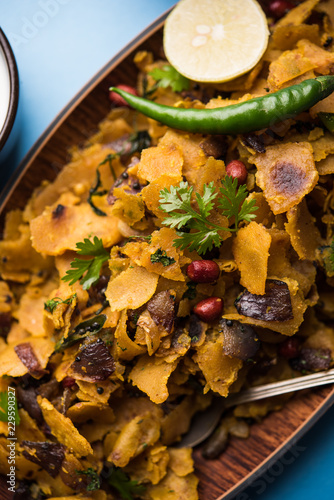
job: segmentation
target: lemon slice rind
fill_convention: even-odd
[[[203,82],[221,82],[230,80],[251,70],[259,61],[267,48],[269,33],[266,17],[258,3],[254,0],[181,0],[166,19],[164,30],[164,49],[167,60],[183,75],[192,80]]]

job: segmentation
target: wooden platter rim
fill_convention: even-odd
[[[334,386],[324,399],[320,406],[313,410],[300,426],[279,446],[271,453],[270,453],[266,459],[238,482],[228,491],[222,495],[216,498],[216,500],[230,500],[234,499],[236,495],[241,493],[246,488],[251,485],[256,478],[261,476],[276,462],[304,436],[316,423],[330,408],[334,403]],[[278,411],[283,411],[284,409]]]

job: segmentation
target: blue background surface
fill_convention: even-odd
[[[19,109],[12,136],[16,140],[15,146],[5,161],[0,161],[0,192],[9,177],[33,144],[62,109],[93,75],[101,69],[113,56],[160,15],[175,4],[174,0],[0,0],[0,24],[11,44],[17,61],[20,78],[20,92]],[[324,500],[334,500],[334,408],[332,408],[320,420],[295,446],[263,476],[259,478],[242,493],[237,496],[235,500],[313,500],[317,498]]]

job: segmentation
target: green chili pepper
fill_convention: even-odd
[[[319,118],[324,125],[329,131],[333,133],[334,131],[334,115],[333,113],[325,112],[319,112],[318,115]]]
[[[291,118],[308,109],[331,94],[334,90],[334,76],[320,76],[280,90],[273,93],[237,104],[213,109],[189,109],[166,106],[128,93],[113,86],[110,90],[118,93],[135,109],[147,116],[156,120],[169,127],[194,133],[209,134],[231,134],[246,133],[267,128],[280,121]]]

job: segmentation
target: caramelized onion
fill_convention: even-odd
[[[246,360],[253,357],[260,347],[260,342],[253,328],[249,325],[243,324],[237,321],[234,321],[222,319],[220,322],[221,331],[224,336],[223,349],[225,354],[242,360]]]
[[[235,305],[239,314],[261,320],[268,321],[285,321],[293,319],[291,300],[290,293],[288,286],[284,281],[270,279],[266,281],[265,295],[260,295],[252,294],[246,290],[237,298]]]

